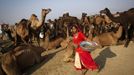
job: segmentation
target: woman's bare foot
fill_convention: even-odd
[[[82,69],[81,72],[82,70],[82,75],[85,75],[86,74],[88,70],[86,69]]]

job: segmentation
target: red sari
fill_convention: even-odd
[[[97,64],[95,63],[91,56],[89,52],[85,51],[80,47],[80,43],[86,39],[86,38],[82,32],[78,32],[78,34],[76,34],[73,36],[73,40],[74,44],[78,45],[79,46],[75,49],[76,51],[75,58],[75,62],[74,67],[75,65],[76,69],[80,69],[80,70],[84,68],[94,70],[98,68]]]

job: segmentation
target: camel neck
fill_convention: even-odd
[[[45,21],[46,15],[43,16],[43,14],[41,20],[41,25],[45,23]]]

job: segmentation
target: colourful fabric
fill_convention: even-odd
[[[91,56],[89,52],[85,51],[80,47],[80,43],[86,39],[86,38],[82,32],[77,32],[79,33],[73,36],[73,40],[74,44],[77,44],[78,46],[76,49],[75,62],[74,67],[75,65],[76,69],[83,69],[83,67],[87,69],[92,69],[93,70],[98,68],[97,64],[95,63]]]

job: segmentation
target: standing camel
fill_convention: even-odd
[[[35,38],[36,37],[39,45],[39,42],[40,44],[39,39],[40,28],[44,25],[46,16],[51,10],[52,9],[42,9],[41,16],[41,20],[38,20],[37,16],[34,14],[32,14],[30,18],[31,24],[31,29],[30,29],[32,33],[32,36]]]
[[[30,21],[26,19],[22,19],[16,26],[16,33],[17,37],[16,35],[16,40],[20,37],[23,42],[26,43],[30,42],[30,33],[29,35],[30,32],[29,31],[30,27],[29,27],[31,23]],[[16,42],[17,44],[17,41]]]
[[[100,11],[101,14],[105,14],[114,22],[119,23],[124,26],[123,27],[123,28],[125,31],[125,37],[126,41],[124,46],[126,47],[130,44],[129,43],[131,40],[133,36],[134,28],[134,11],[132,9],[121,13],[118,15],[120,16],[114,17],[108,8],[104,8],[106,9]]]

